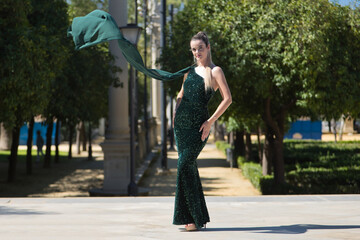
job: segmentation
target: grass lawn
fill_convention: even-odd
[[[26,158],[27,150],[18,150],[18,163],[22,162],[26,162]],[[10,155],[10,151],[0,151],[0,162],[8,162],[8,158]],[[68,160],[67,155],[69,154],[66,152],[59,151],[60,162],[61,161]],[[34,161],[37,157],[37,151],[36,149],[32,149],[32,157]],[[55,156],[55,151],[51,151],[51,156]],[[44,155],[45,154],[45,150],[43,150]]]

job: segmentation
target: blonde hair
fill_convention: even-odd
[[[212,88],[214,88],[214,85],[212,76],[212,72],[210,66],[213,64],[211,55],[211,51],[209,50],[207,58],[208,62],[208,66],[205,67],[204,76],[204,80],[205,90],[209,90]],[[207,47],[208,47],[210,43],[208,38],[205,32],[200,31],[191,38],[191,41],[196,40],[200,40],[204,42],[206,46]],[[195,58],[194,60],[196,61]]]

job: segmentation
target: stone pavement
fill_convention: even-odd
[[[315,195],[311,196],[264,196],[242,197],[206,197],[211,220],[206,229],[195,232],[185,232],[183,226],[172,225],[172,218],[174,197],[150,197],[80,198],[0,198],[0,240],[18,240],[34,239],[38,240],[61,239],[105,239],[132,239],[137,240],[164,239],[169,240],[184,239],[209,240],[244,239],[249,240],[254,239],[258,240],[321,239],[336,239],[347,240],[360,239],[360,195]]]
[[[175,188],[176,166],[177,152],[169,152],[169,172],[165,174],[156,173],[158,163],[152,166],[141,183],[151,187],[151,197],[66,198],[0,198],[0,240],[35,239],[39,240],[58,239],[105,239],[158,240],[167,239],[225,240],[229,239],[260,240],[319,239],[330,240],[336,239],[343,240],[360,240],[360,195],[313,195],[291,196],[253,196],[258,194],[242,177],[237,169],[231,170],[219,151],[210,143],[205,147],[198,160],[199,168],[211,220],[206,229],[195,232],[186,232],[183,226],[172,225],[172,219],[174,203],[173,192]]]

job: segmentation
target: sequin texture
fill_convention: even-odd
[[[194,68],[191,68],[187,77],[184,83],[184,94],[175,115],[174,124],[174,131],[177,149],[178,149],[177,180],[173,224],[180,225],[191,223],[195,223],[196,227],[199,229],[210,220],[198,171],[196,159],[205,145],[208,138],[204,141],[201,140],[202,132],[199,132],[200,127],[209,117],[207,105],[214,93],[213,89],[205,91],[204,84],[204,79],[196,73]]]

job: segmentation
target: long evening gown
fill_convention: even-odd
[[[202,132],[199,132],[200,127],[209,117],[207,105],[214,92],[212,89],[205,91],[204,84],[204,79],[196,73],[193,66],[189,71],[188,75],[184,83],[184,94],[176,113],[174,121],[174,129],[176,144],[178,150],[177,179],[173,224],[178,225],[182,225],[190,223],[195,223],[197,229],[202,228],[204,224],[210,221],[201,183],[198,171],[196,159],[206,143],[208,138],[203,141],[201,139]]]

